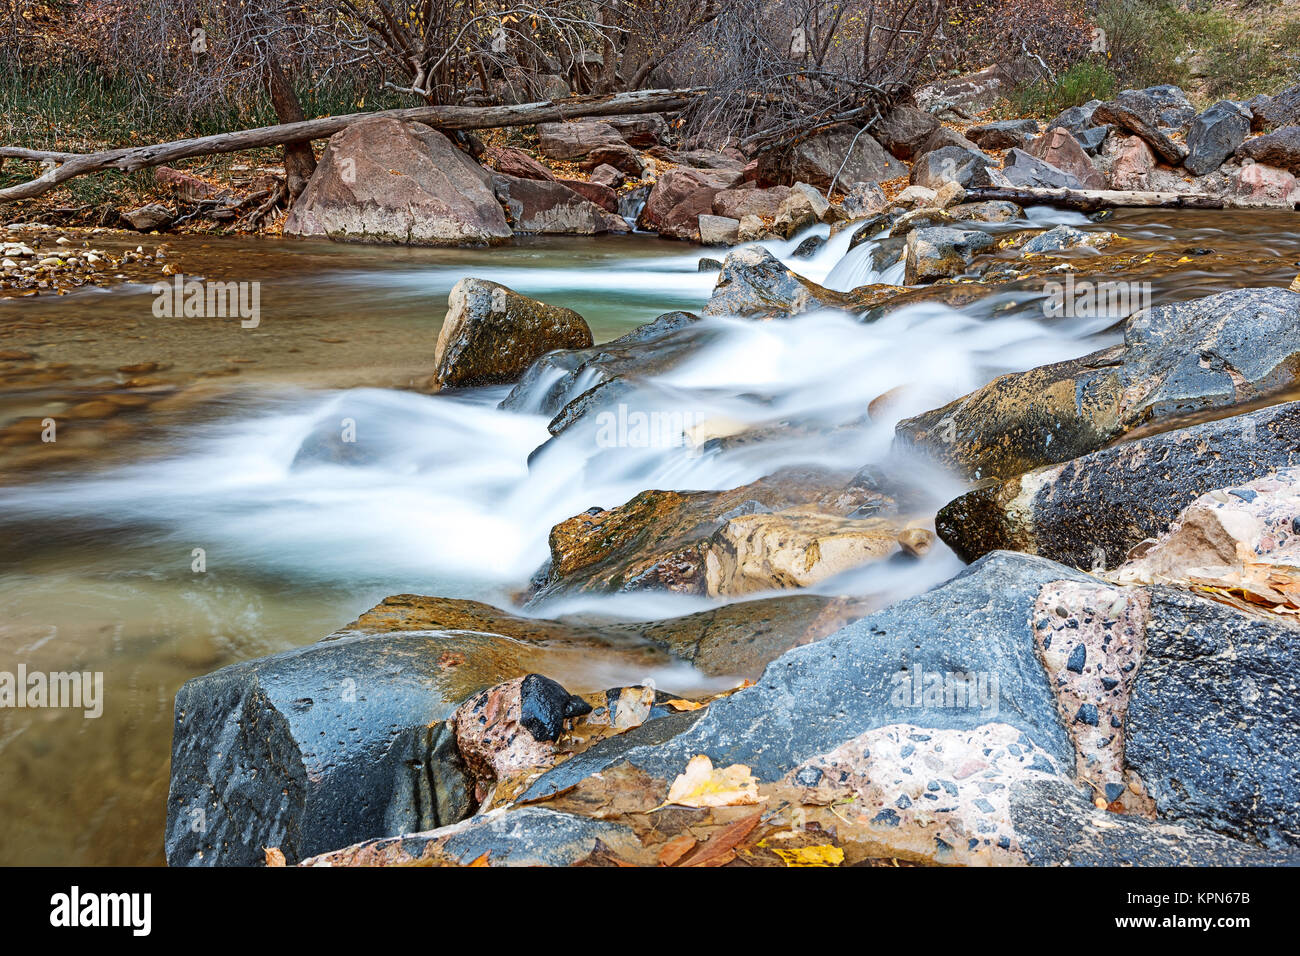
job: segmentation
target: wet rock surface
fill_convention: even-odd
[[[519,294],[499,284],[479,279],[463,279],[454,286],[449,296],[447,315],[440,330],[434,356],[435,370],[432,383],[435,389],[515,382],[539,356],[556,349],[580,349],[592,346],[591,331],[584,319],[572,310],[551,306]]]
[[[1073,360],[1002,377],[947,406],[898,424],[899,443],[915,448],[972,478],[1008,477],[1092,452],[1137,426],[1260,399],[1292,386],[1300,333],[1300,296],[1280,289],[1246,289],[1141,311],[1127,320],[1124,344]]]
[[[1275,470],[1300,464],[1300,404],[1290,403],[1129,441],[1067,462],[973,490],[942,507],[936,519],[937,534],[967,562],[995,550],[1021,550],[1084,569],[1116,567],[1137,543],[1165,532],[1179,513],[1201,493],[1254,479]]]

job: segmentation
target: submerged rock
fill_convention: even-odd
[[[1126,322],[1124,344],[1079,358],[1001,377],[951,404],[899,423],[897,440],[972,478],[1004,478],[1090,453],[1138,426],[1173,420],[1180,416],[1257,401],[1295,384],[1300,354],[1300,296],[1277,288],[1235,290],[1196,300],[1152,308],[1136,313]]]
[[[435,371],[432,382],[434,389],[508,383],[516,381],[538,357],[554,349],[583,349],[594,343],[586,321],[573,310],[548,305],[521,295],[499,284],[481,279],[468,278],[458,281],[449,294],[448,308],[435,349]]]

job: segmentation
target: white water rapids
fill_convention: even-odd
[[[925,303],[865,325],[844,314],[817,311],[788,321],[704,320],[711,333],[684,361],[647,381],[639,407],[713,426],[786,422],[802,426],[856,425],[833,442],[799,428],[779,442],[709,454],[685,447],[608,447],[587,419],[562,434],[529,467],[529,455],[548,438],[548,416],[497,409],[504,388],[453,397],[372,388],[264,393],[220,421],[186,430],[167,457],[83,477],[4,490],[0,518],[77,520],[115,529],[146,529],[153,544],[187,550],[194,546],[243,568],[312,582],[390,582],[390,593],[402,590],[505,602],[548,557],[547,536],[552,525],[594,506],[613,508],[645,489],[728,489],[756,479],[783,465],[812,464],[854,471],[869,463],[900,467],[888,454],[897,420],[939,405],[1000,374],[1078,355],[1096,347],[1097,322],[1046,321],[1032,313],[989,318]],[[543,299],[558,289],[592,288],[705,302],[716,276],[695,272],[697,254],[582,269],[480,268],[473,273]],[[830,239],[810,260],[790,257],[801,240],[827,228],[822,225],[792,240],[764,244],[794,270],[837,288],[898,279],[896,266],[874,276],[864,265],[870,242],[846,253],[850,230]],[[701,602],[659,594],[546,606],[545,613],[591,607],[639,617],[683,613]],[[300,454],[312,435],[344,428],[354,423],[358,458],[342,461]],[[953,574],[958,562],[945,552],[892,584],[898,597],[924,589]],[[876,420],[859,424],[870,401],[901,386],[907,391]],[[903,481],[943,492],[945,479],[910,464]],[[823,587],[834,593],[867,585],[834,580]],[[420,274],[404,272],[389,281],[418,282]]]

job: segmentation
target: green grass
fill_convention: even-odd
[[[1080,105],[1094,99],[1110,99],[1117,89],[1117,80],[1104,61],[1090,59],[1077,62],[1053,81],[1040,81],[1022,86],[1012,91],[1008,98],[1014,115],[1053,115],[1069,107]]]
[[[86,152],[159,142],[277,123],[274,112],[264,99],[244,108],[228,106],[185,114],[171,106],[155,92],[140,94],[123,81],[109,78],[82,64],[64,64],[56,69],[0,63],[0,100],[6,107],[0,114],[0,144],[66,152]],[[70,207],[137,204],[153,196],[151,170],[127,174],[107,172],[74,178],[47,195]],[[351,84],[335,84],[328,87],[300,91],[303,110],[308,117],[413,105],[408,98],[393,93],[360,88]],[[205,172],[232,162],[277,162],[279,150],[265,149],[238,154],[234,157],[201,158],[179,164],[190,171]],[[9,159],[0,169],[0,189],[24,182],[40,172],[33,164]]]

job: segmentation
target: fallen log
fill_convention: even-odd
[[[1025,187],[973,187],[966,190],[967,201],[1007,200],[1022,205],[1042,204],[1091,212],[1103,209],[1133,207],[1200,209],[1261,208],[1261,203],[1253,203],[1231,197],[1218,197],[1187,193],[1132,191],[1122,190],[1080,190]],[[1274,208],[1291,208],[1289,205]]]
[[[347,114],[143,146],[115,149],[86,154],[59,153],[0,146],[0,158],[9,157],[45,162],[50,166],[40,177],[0,190],[0,202],[33,198],[76,176],[111,169],[129,172],[192,157],[233,152],[327,138],[358,121],[378,117],[420,122],[444,130],[465,130],[527,125],[577,118],[665,111],[682,109],[706,91],[701,89],[637,91],[604,96],[580,96],[554,101],[484,107],[428,106]]]

